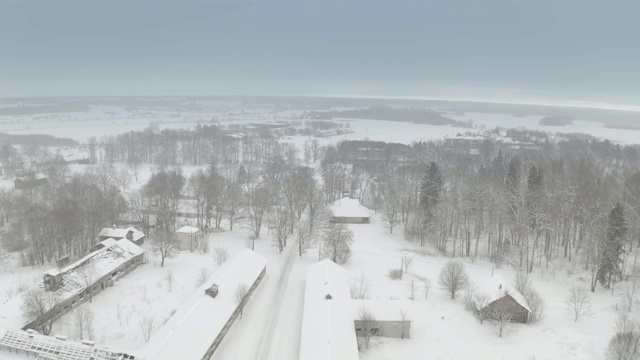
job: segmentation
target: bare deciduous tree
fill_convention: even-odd
[[[439,281],[440,285],[448,291],[451,295],[451,299],[455,299],[457,292],[466,286],[468,282],[468,276],[466,272],[465,268],[463,264],[457,261],[449,261],[440,272]]]
[[[353,243],[353,232],[344,224],[330,224],[327,228],[323,236],[321,253],[323,258],[328,258],[338,264],[343,264],[347,262],[351,253],[349,246]]]
[[[314,247],[316,243],[316,238],[309,230],[309,226],[304,222],[299,222],[296,228],[295,233],[295,237],[298,247],[298,251],[300,257],[308,250]]]
[[[85,339],[84,334],[86,333],[88,339],[91,340],[93,339],[93,318],[94,320],[93,312],[89,309],[84,307],[80,307],[73,312],[73,320],[76,327],[76,332],[79,340]]]
[[[429,278],[425,278],[423,281],[425,289],[425,300],[428,300],[429,293],[431,285],[431,279]]]
[[[165,259],[175,257],[178,253],[179,248],[177,238],[175,233],[171,232],[162,231],[158,231],[155,237],[152,241],[153,252],[161,257],[161,267],[165,266],[164,265]]]
[[[567,308],[568,312],[572,314],[574,318],[574,322],[577,322],[580,317],[586,315],[590,314],[590,294],[588,290],[584,288],[577,286],[572,286],[569,291],[569,295],[565,301]]]
[[[248,288],[246,284],[242,283],[237,286],[235,294],[236,301],[238,305],[238,307],[240,314],[241,318],[243,314],[243,310],[246,303],[248,292]]]
[[[409,295],[408,296],[409,300],[415,300],[415,295],[417,288],[417,286],[414,278],[412,277],[408,283],[406,285]]]
[[[273,234],[273,239],[276,246],[277,246],[280,254],[283,250],[286,244],[286,240],[290,233],[290,221],[291,221],[289,212],[284,208],[279,207],[273,210],[269,217],[271,227]]]
[[[475,311],[478,318],[483,325],[484,320],[489,318],[491,312],[489,306],[488,308],[489,303],[489,299],[488,295],[481,293],[476,293],[474,297]]]
[[[379,327],[378,323],[375,317],[366,307],[362,306],[359,310],[358,318],[360,323],[360,336],[364,338],[364,343],[366,348],[369,348],[370,344],[370,338],[372,335],[376,335]]]
[[[230,256],[229,253],[226,248],[222,247],[216,247],[214,250],[214,259],[215,263],[219,266],[221,265],[228,260]]]
[[[403,256],[401,262],[401,267],[404,273],[406,274],[410,271],[413,264],[414,257],[411,257]]]
[[[407,331],[407,330],[410,326],[410,321],[408,318],[408,317],[407,313],[401,310],[400,313],[400,315],[402,323],[402,332],[401,337],[402,341],[405,337],[409,337],[406,335]]]
[[[175,281],[174,276],[171,270],[169,270],[165,275],[165,281],[167,285],[167,289],[170,293],[175,285]]]
[[[144,314],[139,320],[138,324],[141,331],[142,336],[145,342],[145,343],[149,341],[150,338],[154,328],[154,321],[153,317],[148,314]]]
[[[199,270],[196,277],[196,287],[199,287],[205,283],[206,283],[209,278],[210,274],[209,269],[205,267],[203,267],[199,269]]]
[[[640,358],[640,323],[629,318],[628,312],[623,311],[619,313],[616,323],[616,333],[611,339],[608,346],[606,355],[608,360],[636,360]]]
[[[31,288],[22,294],[22,310],[25,320],[30,321],[37,319],[41,319],[39,329],[44,335],[48,335],[51,331],[51,329],[56,318],[50,314],[46,317],[45,316],[50,310],[59,304],[59,298],[55,292],[48,291],[38,288]]]
[[[638,292],[639,285],[640,279],[634,275],[630,277],[630,278],[627,282],[623,283],[620,289],[619,295],[625,303],[628,312],[631,312],[633,303],[635,299]]]
[[[363,271],[359,277],[351,281],[350,287],[351,297],[354,299],[367,299],[368,293],[370,286],[370,282],[368,278],[364,275]]]
[[[498,301],[496,305],[492,307],[488,316],[494,320],[494,324],[498,331],[499,337],[502,337],[505,332],[507,331],[510,324],[513,316],[513,312],[506,301]]]
[[[247,210],[249,228],[252,232],[253,239],[258,239],[260,236],[263,219],[265,214],[272,204],[273,200],[273,194],[265,187],[259,187],[254,189],[250,189],[247,194],[248,203]]]

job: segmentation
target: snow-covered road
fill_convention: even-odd
[[[290,244],[278,258],[273,258],[267,265],[267,272],[263,280],[249,300],[245,308],[243,317],[236,321],[213,356],[214,359],[230,359],[245,360],[254,359],[293,360],[297,359],[299,354],[301,322],[304,299],[304,282],[306,270],[306,266],[297,256],[295,244]]]

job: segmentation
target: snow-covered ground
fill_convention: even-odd
[[[273,121],[299,119],[304,110],[279,110],[268,107],[251,109],[243,107],[239,104],[230,103],[222,105],[215,104],[192,110],[164,108],[140,108],[136,109],[108,106],[91,106],[90,112],[8,116],[0,116],[0,132],[19,134],[48,134],[60,137],[66,137],[85,142],[91,137],[99,138],[103,136],[114,135],[130,131],[139,131],[154,123],[158,124],[159,129],[172,128],[192,128],[198,124],[204,124],[214,122],[224,125],[231,125],[259,121]],[[348,121],[355,133],[319,139],[322,144],[334,143],[340,140],[357,140],[366,139],[392,142],[407,143],[437,139],[475,129],[445,126],[419,125],[411,123],[378,120],[342,119]],[[537,125],[542,116],[515,117],[509,114],[467,113],[463,115],[444,114],[456,120],[465,121],[472,120],[474,125],[492,128],[497,126],[509,128],[521,127],[556,133],[576,132],[589,134],[599,138],[623,144],[633,144],[640,143],[640,131],[607,128],[601,123],[574,120],[572,125],[561,127]],[[292,137],[291,141],[301,146],[307,138],[302,137]]]
[[[583,318],[576,323],[566,311],[565,300],[571,286],[577,284],[588,288],[588,283],[580,280],[578,276],[568,275],[571,270],[536,270],[533,274],[534,286],[547,302],[543,320],[535,324],[512,324],[504,337],[500,338],[496,329],[488,320],[482,325],[464,306],[462,293],[454,301],[438,284],[439,271],[449,259],[441,256],[424,255],[425,249],[403,239],[402,235],[390,234],[381,222],[379,216],[373,216],[370,224],[349,225],[354,232],[353,256],[345,266],[353,280],[364,273],[371,283],[369,297],[375,299],[409,299],[408,285],[413,277],[417,287],[416,296],[407,311],[411,316],[411,339],[375,338],[370,349],[361,352],[361,360],[400,359],[420,359],[429,354],[428,358],[439,359],[573,359],[577,360],[602,359],[609,340],[614,332],[616,297],[612,297],[610,292],[598,287],[592,299],[592,316]],[[462,259],[472,282],[489,277],[495,272],[501,274],[505,282],[511,282],[516,272],[506,267],[495,269],[489,261]],[[388,279],[387,273],[390,268],[399,268],[403,256],[414,256],[411,275],[401,281]],[[426,301],[424,284],[416,276],[431,278],[431,289]]]

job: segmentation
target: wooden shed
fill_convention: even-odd
[[[198,242],[200,239],[201,234],[199,229],[195,227],[189,226],[185,226],[177,230],[177,237],[180,250],[189,250],[193,252],[197,247]]]
[[[511,322],[520,323],[526,323],[528,322],[531,311],[523,295],[514,288],[502,282],[500,275],[494,275],[493,277],[480,281],[478,288],[474,297],[477,311],[482,313],[484,318],[493,319],[499,316],[508,316]]]

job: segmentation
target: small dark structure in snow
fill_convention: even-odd
[[[205,290],[205,294],[210,296],[213,298],[215,298],[218,294],[218,285],[216,284],[211,284],[213,285]]]
[[[14,180],[14,185],[15,189],[26,190],[32,189],[36,187],[44,185],[48,183],[48,179],[46,175],[39,173],[30,176],[26,176],[18,177]]]

